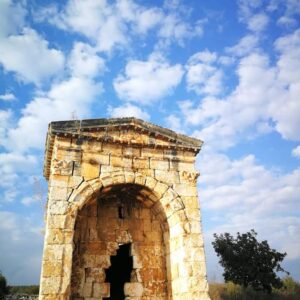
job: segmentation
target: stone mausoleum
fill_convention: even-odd
[[[180,299],[194,300],[209,299],[199,204],[197,194],[197,178],[199,174],[195,169],[195,158],[203,142],[135,118],[120,118],[118,119],[99,119],[52,122],[49,126],[46,143],[44,174],[49,183],[45,237],[39,299],[56,300],[62,299],[87,300],[103,299],[154,300]]]

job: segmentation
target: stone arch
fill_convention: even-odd
[[[170,227],[169,220],[171,216],[174,220],[171,222],[181,224],[184,232],[189,233],[189,222],[187,216],[184,211],[185,208],[184,203],[179,195],[173,188],[151,176],[146,176],[137,172],[130,172],[122,171],[115,174],[107,174],[87,181],[83,180],[80,185],[74,189],[68,201],[70,205],[69,208],[69,215],[73,216],[75,222],[77,211],[81,209],[90,198],[97,193],[107,191],[114,186],[128,184],[138,185],[145,188],[145,189],[140,192],[145,195],[145,200],[151,201],[154,211],[156,208],[161,220],[166,221]],[[148,203],[147,207],[151,207],[151,203]]]
[[[78,212],[85,207],[94,196],[104,194],[108,194],[114,187],[119,188],[117,187],[135,186],[140,188],[139,190],[140,194],[136,196],[141,198],[136,200],[142,203],[153,212],[160,222],[164,235],[164,242],[166,277],[166,287],[170,298],[172,294],[171,279],[170,244],[170,232],[169,227],[178,224],[183,224],[182,221],[188,222],[185,214],[176,214],[180,211],[184,211],[184,206],[179,195],[169,186],[159,181],[152,177],[137,173],[132,172],[129,177],[124,174],[102,176],[88,181],[84,181],[74,190],[69,198],[69,203],[70,203],[68,215],[72,215],[72,234],[74,239],[75,228],[75,224]],[[72,269],[72,260],[69,260],[65,266],[66,269]],[[120,240],[122,244],[129,242],[126,238]],[[171,225],[169,224],[168,219],[173,217]],[[69,295],[71,292],[70,287],[67,292]],[[182,227],[184,231],[186,227]],[[173,231],[178,233],[178,230]]]

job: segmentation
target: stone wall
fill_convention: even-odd
[[[68,131],[63,123],[64,130],[52,132],[50,126],[47,143],[45,173],[49,181],[49,189],[45,240],[41,280],[40,299],[103,299],[109,297],[109,285],[105,277],[105,270],[109,267],[111,258],[122,244],[130,243],[134,266],[131,280],[124,287],[129,299],[135,300],[140,299],[209,299],[206,275],[203,241],[200,224],[200,211],[198,201],[196,183],[199,174],[194,170],[195,156],[199,150],[189,138],[163,131],[156,127],[157,132],[152,132],[151,126],[138,128],[138,125],[123,127],[110,125],[90,128],[87,127],[78,134],[73,129]],[[120,207],[125,213],[130,208],[131,214],[123,218],[120,214]]]

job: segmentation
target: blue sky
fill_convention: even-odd
[[[259,240],[266,239],[273,248],[288,252],[284,265],[294,278],[300,281],[300,23],[300,4],[299,0],[181,1],[142,1],[132,0],[106,1],[102,0],[34,1],[0,0],[0,246],[0,269],[11,284],[38,284],[43,241],[44,211],[47,194],[47,186],[42,174],[45,135],[49,121],[77,118],[93,118],[134,116],[203,140],[205,144],[197,160],[197,167],[201,173],[199,181],[199,198],[201,204],[209,280],[221,280],[221,271],[211,245],[213,233],[257,230]]]

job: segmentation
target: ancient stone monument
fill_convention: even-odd
[[[151,300],[180,299],[209,299],[201,225],[196,183],[199,174],[194,170],[195,157],[201,147],[202,142],[161,127],[133,118],[51,122],[49,126],[46,143],[44,175],[49,182],[49,188],[46,219],[46,228],[42,266],[40,293],[40,299],[54,300],[65,299],[114,299]]]

